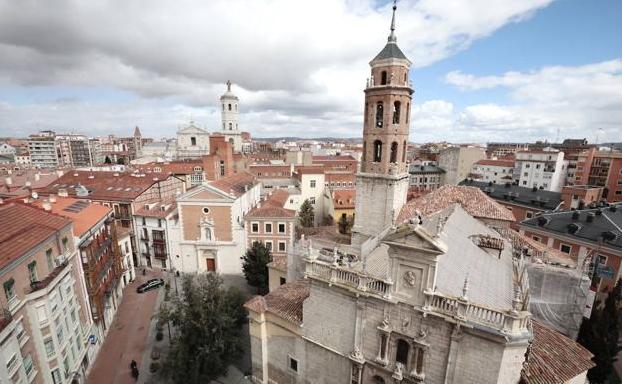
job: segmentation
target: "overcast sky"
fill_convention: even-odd
[[[391,3],[384,1],[330,0],[208,0],[100,0],[92,1],[70,0],[0,0],[0,136],[24,136],[42,129],[83,133],[93,136],[107,134],[130,135],[137,124],[146,137],[173,137],[177,129],[191,120],[212,132],[220,126],[218,99],[229,78],[234,84],[234,91],[240,98],[240,128],[260,137],[275,136],[361,136],[362,128],[363,90],[369,71],[368,63],[384,46],[389,30]],[[414,64],[410,74],[415,87],[410,139],[414,142],[439,141],[469,142],[554,140],[568,137],[622,141],[622,2],[615,0],[405,0],[398,2],[397,21],[398,44]]]

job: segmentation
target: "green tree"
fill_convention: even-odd
[[[109,156],[106,156],[105,159],[104,163],[107,164],[112,164],[112,162]]]
[[[353,225],[353,221],[351,217],[343,216],[341,216],[338,223],[338,228],[340,233],[343,234],[349,234]]]
[[[225,289],[219,276],[213,273],[197,275],[185,275],[182,282],[182,295],[172,297],[171,306],[161,314],[160,320],[170,321],[175,329],[171,342],[169,352],[164,362],[161,373],[174,383],[183,384],[207,383],[226,373],[227,367],[242,355],[241,335],[240,331],[246,320],[246,313],[243,307],[245,299],[242,293],[236,289]]]
[[[254,242],[241,259],[243,262],[243,272],[248,283],[250,285],[257,288],[257,293],[262,295],[268,293],[268,269],[267,264],[273,259],[270,252],[262,242]]]
[[[605,383],[612,372],[613,368],[613,364],[616,360],[616,356],[620,349],[618,345],[619,332],[618,323],[618,304],[622,296],[622,280],[619,280],[616,285],[606,298],[604,306],[599,309],[600,305],[596,304],[589,319],[584,319],[580,329],[577,341],[593,353],[596,366],[588,371],[588,377],[591,383]]]
[[[125,161],[123,157],[120,157],[118,158],[116,163],[120,165],[124,165],[125,163]]]
[[[308,199],[306,199],[301,206],[298,214],[299,218],[300,225],[304,227],[313,227],[315,218],[314,214],[314,210],[312,205]]]

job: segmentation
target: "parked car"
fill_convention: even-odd
[[[150,290],[159,288],[165,284],[163,279],[159,278],[154,278],[156,279],[151,279],[137,287],[137,293],[143,293]]]

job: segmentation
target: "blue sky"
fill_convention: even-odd
[[[183,0],[182,4],[153,0],[148,9],[139,0],[128,0],[121,5],[110,0],[95,3],[61,0],[53,5],[0,0],[0,135],[25,136],[39,129],[80,132],[94,136],[112,133],[127,136],[137,124],[145,134],[156,137],[173,137],[177,129],[192,120],[211,132],[219,128],[218,96],[225,90],[224,82],[230,78],[241,101],[240,126],[256,136],[360,136],[362,128],[363,85],[369,73],[368,62],[386,42],[392,3],[369,0],[252,0]],[[411,127],[411,141],[419,142],[448,140],[462,142],[554,140],[558,131],[564,137],[594,137],[599,128],[601,140],[614,140],[622,136],[622,105],[622,2],[611,0],[467,0],[461,1],[403,0],[398,3],[397,24],[398,44],[416,65],[410,74],[416,88]]]
[[[531,17],[524,21],[508,24],[490,36],[475,42],[467,49],[448,58],[412,72],[417,85],[419,101],[431,100],[440,98],[450,100],[458,106],[466,106],[473,103],[484,102],[507,102],[507,93],[499,89],[465,93],[444,82],[445,75],[451,71],[458,70],[478,76],[493,75],[500,75],[508,71],[528,72],[547,66],[578,66],[622,57],[622,1],[614,0],[563,0],[554,2],[547,7],[538,11]]]

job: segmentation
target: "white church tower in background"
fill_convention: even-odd
[[[238,123],[238,115],[239,111],[238,109],[239,99],[231,90],[232,81],[227,81],[227,90],[220,98],[221,103],[222,125],[222,133],[233,146],[234,152],[241,152],[242,146],[242,138]]]

